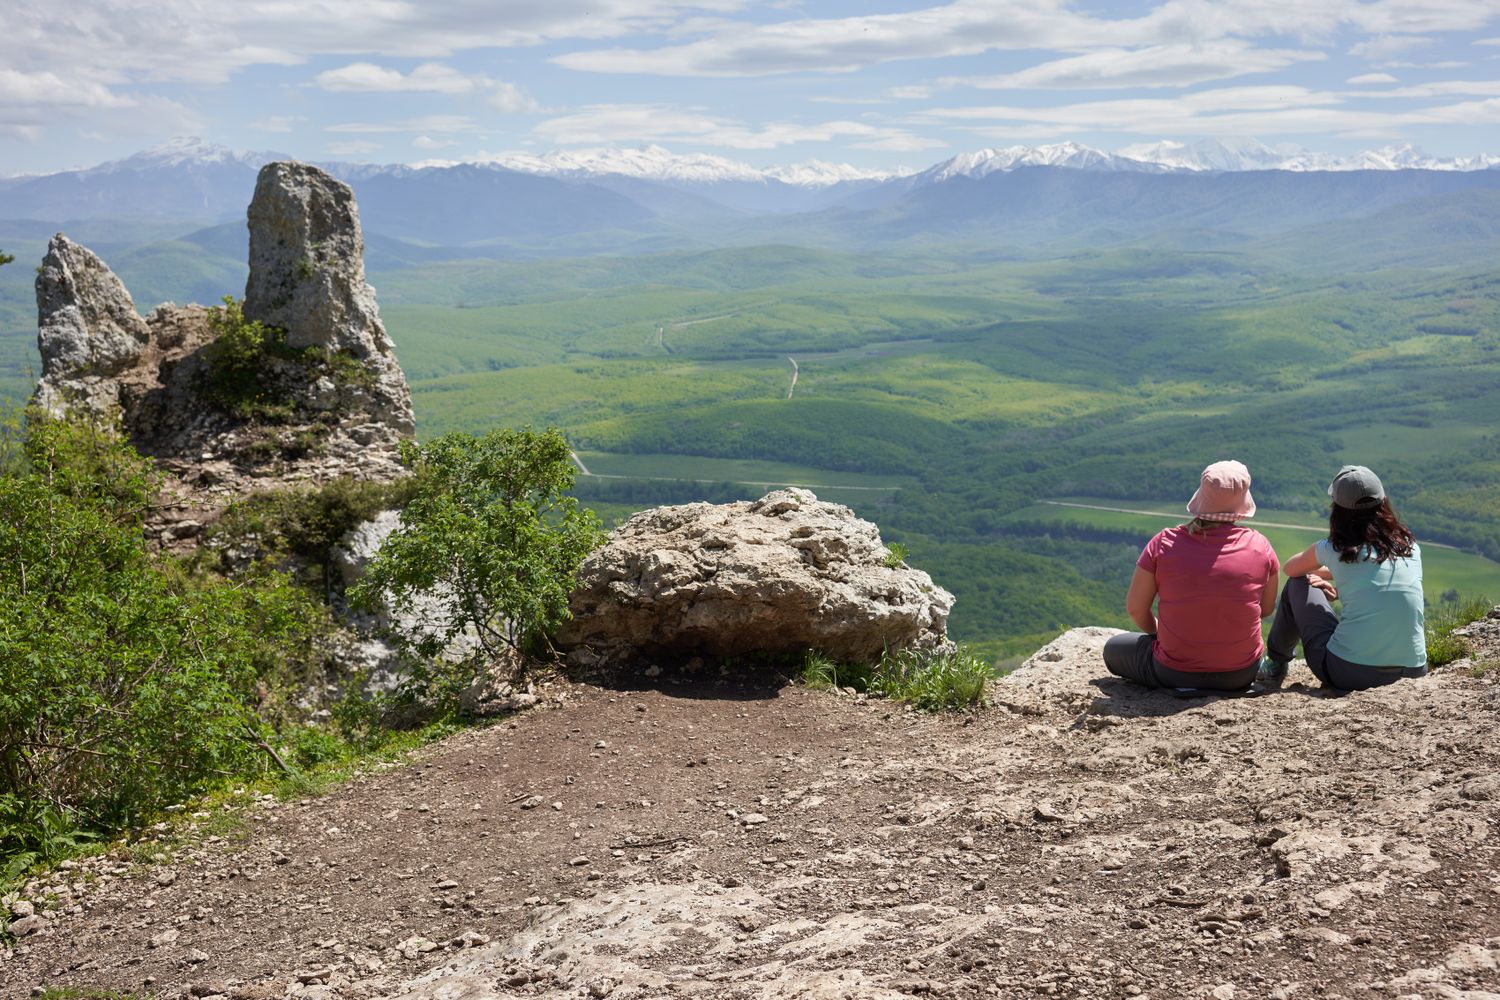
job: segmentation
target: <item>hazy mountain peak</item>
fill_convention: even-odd
[[[1033,147],[1020,145],[998,148],[988,148],[969,153],[963,153],[930,168],[919,176],[930,182],[939,182],[958,176],[977,178],[1026,166],[1044,166],[1102,170],[1153,170],[1150,164],[1104,152],[1069,140],[1057,143]]]
[[[120,160],[107,162],[92,169],[105,172],[123,169],[140,169],[144,168],[218,166],[238,164],[257,169],[265,163],[282,157],[278,153],[237,151],[225,146],[207,142],[198,137],[184,136],[174,138]]]

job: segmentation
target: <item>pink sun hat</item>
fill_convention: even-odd
[[[1214,521],[1230,521],[1253,516],[1256,511],[1256,505],[1250,493],[1251,477],[1246,466],[1237,460],[1215,462],[1204,469],[1198,489],[1187,504],[1187,510],[1200,519]]]

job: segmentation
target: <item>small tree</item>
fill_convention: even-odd
[[[0,251],[0,266],[13,262],[15,258],[13,255],[9,255],[2,251]]]
[[[545,645],[547,635],[568,617],[568,597],[578,565],[601,539],[598,519],[567,494],[575,479],[568,444],[558,430],[527,430],[498,429],[478,438],[464,433],[447,434],[425,445],[404,444],[401,458],[414,474],[411,499],[401,514],[400,523],[371,562],[352,595],[356,604],[372,611],[380,605],[435,608],[432,618],[397,639],[412,653],[429,662],[461,634],[476,638],[480,650],[443,678],[456,686],[470,682],[481,668],[512,650],[529,655]],[[443,697],[430,683],[438,678],[420,667],[412,677],[413,694]]]

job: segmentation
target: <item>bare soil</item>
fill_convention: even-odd
[[[24,997],[41,987],[107,988],[153,996],[357,998],[682,997],[1394,997],[1478,1000],[1500,997],[1500,868],[1494,831],[1500,820],[1500,688],[1460,664],[1433,677],[1341,697],[1321,690],[1299,665],[1288,688],[1267,697],[1180,699],[1105,678],[1097,656],[1108,629],[1072,631],[996,687],[996,706],[966,715],[922,715],[844,694],[665,678],[632,691],[578,685],[555,707],[451,738],[394,767],[306,801],[247,803],[238,832],[206,841],[219,817],[201,818],[199,839],[162,866],[134,866],[119,856],[82,862],[29,889],[43,912],[0,966],[0,995]],[[1500,619],[1483,639],[1500,649]]]

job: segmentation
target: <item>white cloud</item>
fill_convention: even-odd
[[[587,49],[558,56],[553,61],[568,68],[598,72],[715,77],[753,76],[795,72],[846,72],[895,60],[970,56],[991,51],[1035,49],[1087,54],[1090,50],[1155,46],[1201,46],[1213,41],[1278,36],[1326,42],[1342,28],[1404,40],[1427,32],[1477,30],[1500,13],[1500,0],[1199,0],[1165,0],[1140,17],[1111,19],[1082,14],[1065,0],[955,0],[946,4],[899,12],[840,18],[806,18],[765,23],[744,22],[712,28],[695,41],[652,48]]]
[[[363,140],[343,140],[327,144],[326,151],[331,154],[344,156],[351,155],[364,155],[376,152],[383,148],[379,143]]]
[[[508,82],[499,82],[494,85],[493,91],[488,99],[488,103],[491,108],[506,114],[519,114],[534,113],[542,110],[537,102],[519,86]]]
[[[646,31],[659,32],[694,14],[729,14],[745,6],[746,0],[507,0],[503,5],[476,0],[321,0],[315,3],[292,3],[287,0],[241,0],[235,3],[204,3],[199,0],[73,0],[65,4],[22,1],[18,10],[6,8],[7,30],[0,38],[0,65],[26,70],[61,66],[110,83],[133,78],[220,83],[248,65],[301,63],[318,54],[434,59],[473,49],[535,45],[557,39],[604,40]]]
[[[1500,37],[1476,39],[1473,44],[1484,46],[1500,46]]]
[[[473,131],[478,127],[472,118],[461,115],[439,114],[386,122],[351,122],[335,124],[325,127],[324,132],[348,134],[418,133],[452,133]]]
[[[1424,99],[1459,96],[1491,97],[1500,95],[1500,80],[1475,80],[1471,81],[1441,81],[1373,92],[1351,92],[1349,96],[1357,98],[1400,99]]]
[[[1275,71],[1303,61],[1318,61],[1327,57],[1321,51],[1260,49],[1236,40],[1201,44],[1173,44],[1134,49],[1111,48],[1047,62],[1008,74],[983,77],[946,77],[939,80],[941,86],[966,86],[984,89],[1096,89],[1126,87],[1180,87],[1242,75]]]
[[[928,148],[914,145],[870,147],[869,142],[921,143],[925,141],[907,131],[852,121],[835,121],[812,124],[776,122],[753,126],[737,121],[720,118],[700,109],[686,109],[663,105],[623,104],[590,105],[576,112],[544,121],[533,130],[543,139],[558,145],[611,144],[638,142],[690,142],[739,149],[769,149],[806,142],[825,142],[840,138],[849,139],[863,148]]]
[[[288,133],[294,130],[295,126],[307,120],[304,116],[273,115],[248,123],[248,127],[260,131],[274,133]]]
[[[912,118],[916,124],[946,123],[983,136],[1001,139],[1060,137],[1088,131],[1152,135],[1242,136],[1319,133],[1343,136],[1394,136],[1415,126],[1445,124],[1470,126],[1500,123],[1500,98],[1397,111],[1352,109],[1344,104],[1344,95],[1301,87],[1268,87],[1217,88],[1172,99],[1126,99],[1086,102],[1045,107],[1009,106],[938,108]]]
[[[1399,82],[1397,78],[1387,73],[1380,73],[1376,72],[1358,75],[1347,79],[1346,83],[1352,85],[1366,85],[1395,83]]]
[[[407,74],[367,62],[356,62],[343,67],[318,74],[315,81],[322,89],[337,92],[424,92],[448,94],[463,94],[471,91],[484,82],[482,78],[474,79],[440,63],[423,63]]]
[[[1425,47],[1432,44],[1433,40],[1425,37],[1408,35],[1381,35],[1367,41],[1354,45],[1348,50],[1350,55],[1376,61],[1389,59],[1415,48]]]

